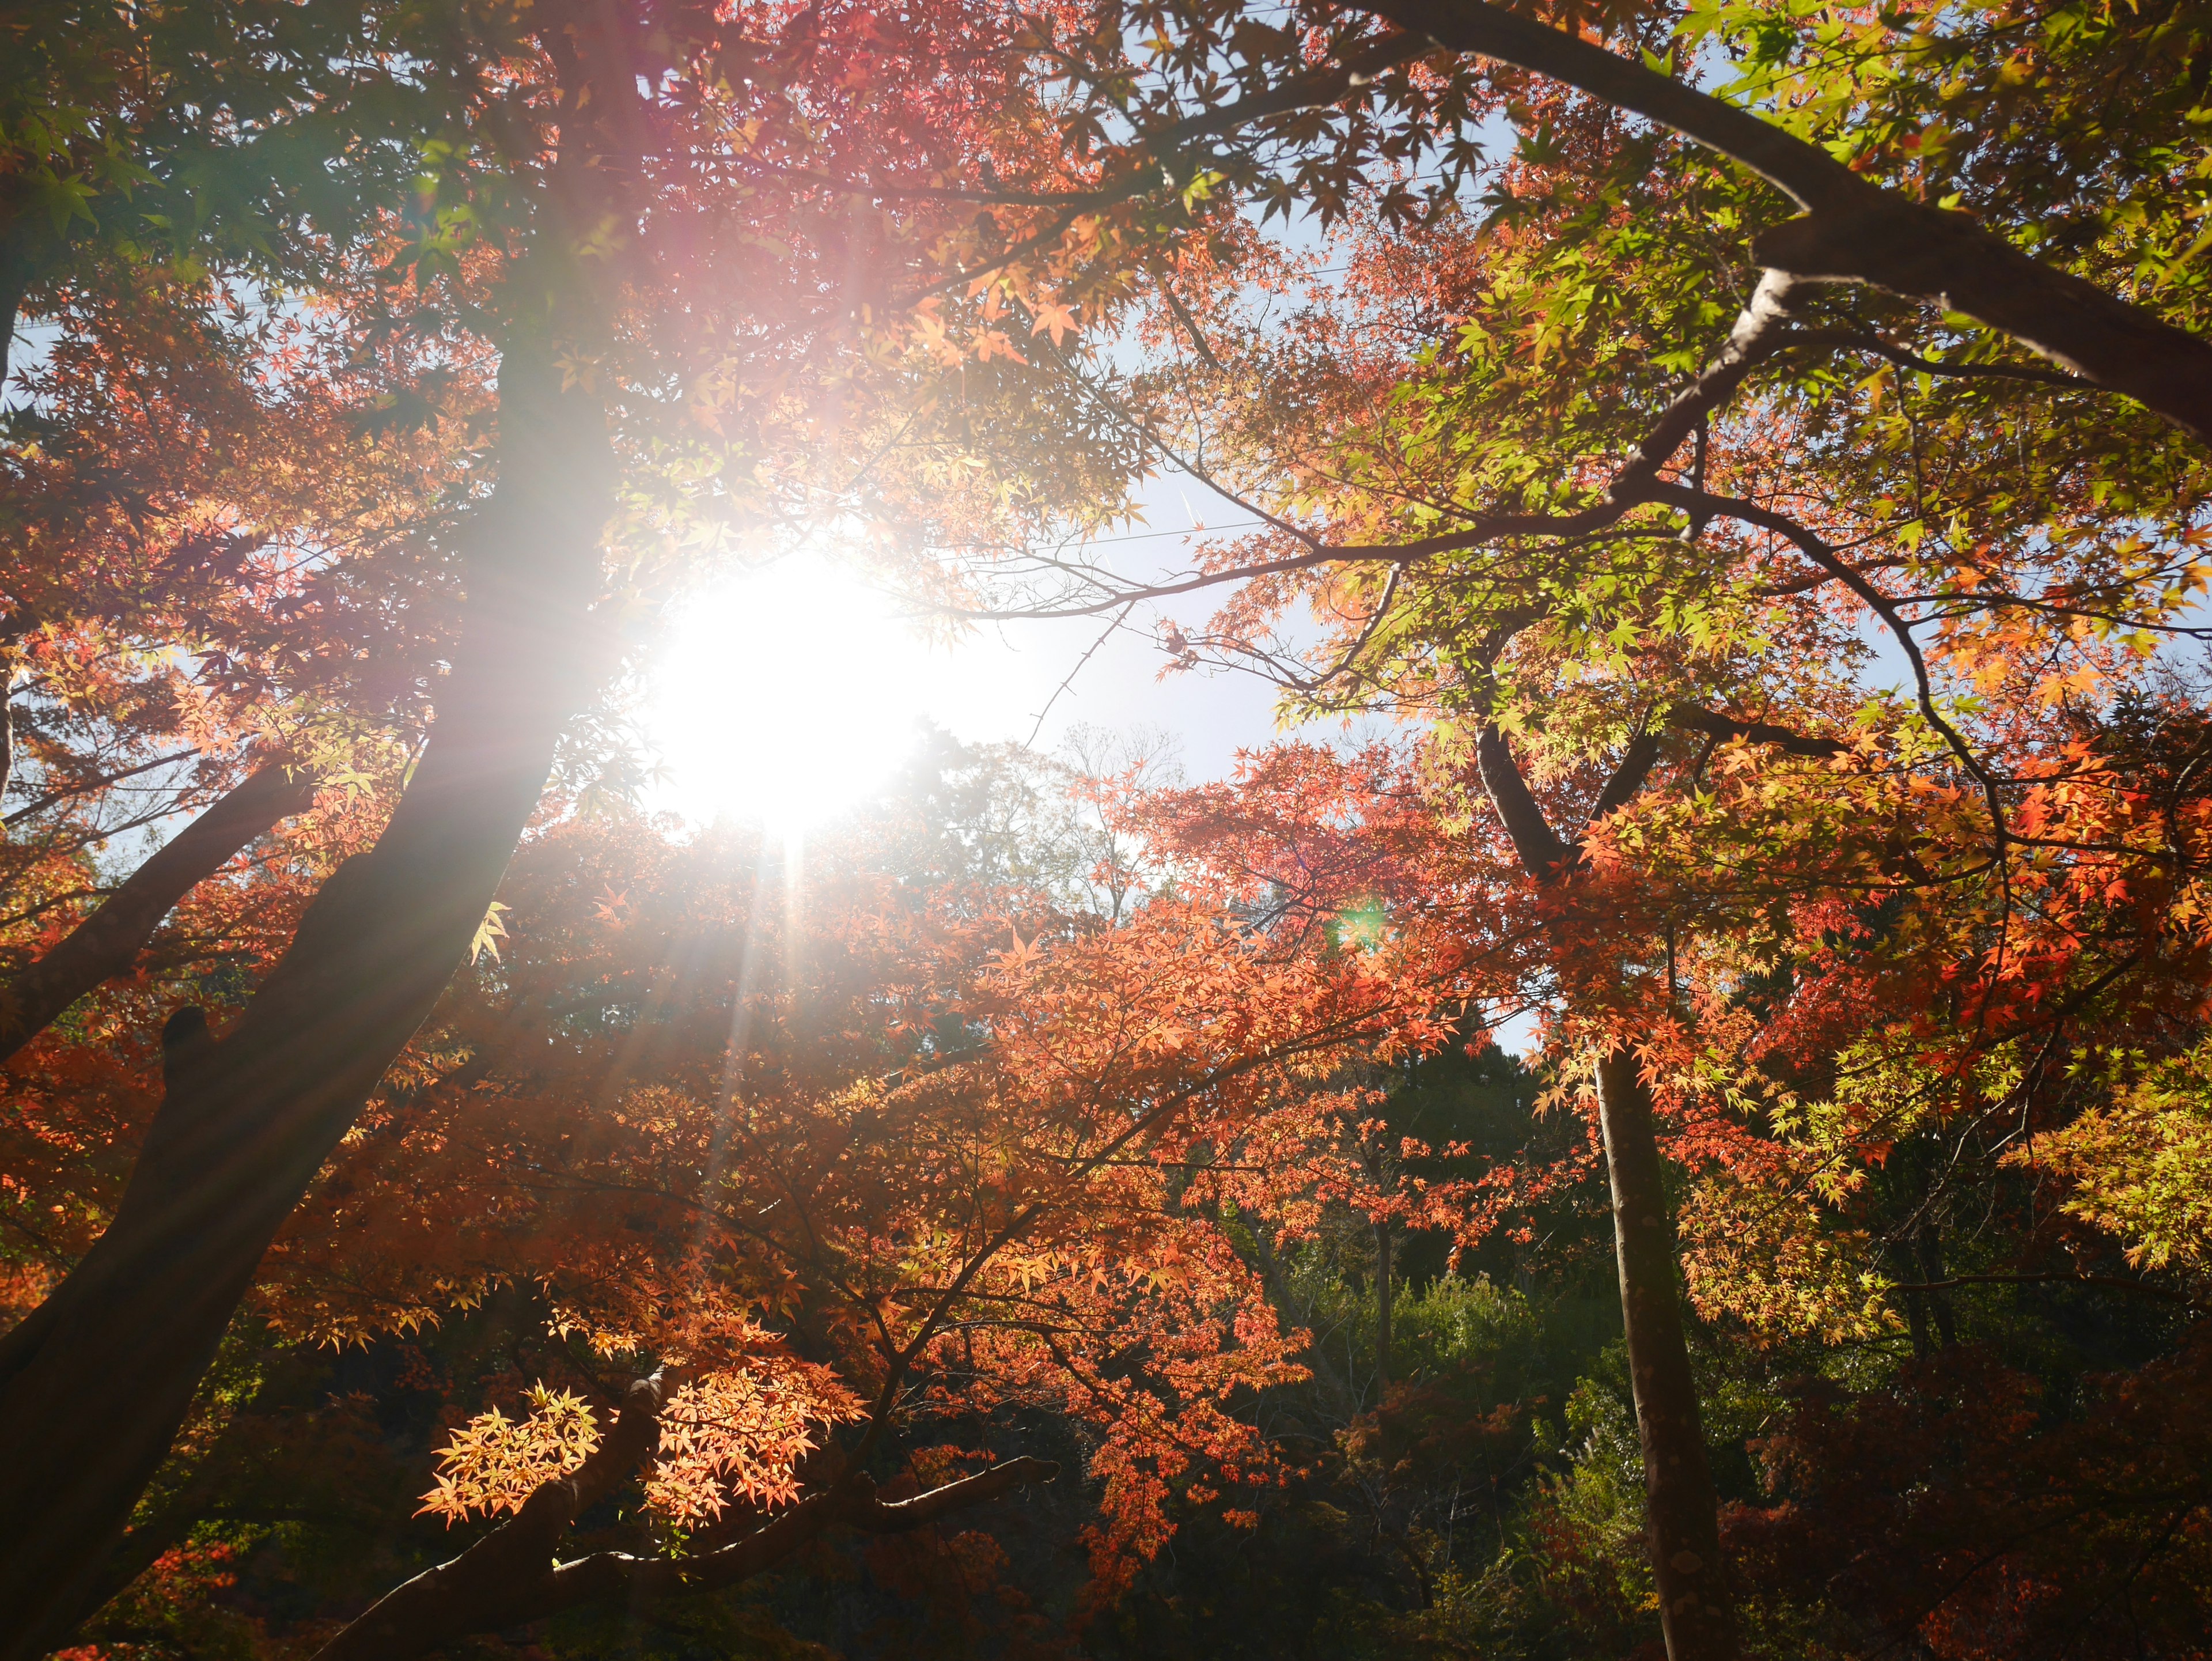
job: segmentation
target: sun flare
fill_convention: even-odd
[[[803,830],[857,804],[884,782],[916,745],[924,717],[957,669],[953,653],[925,642],[883,596],[825,562],[793,557],[704,592],[684,606],[650,676],[645,725],[664,769],[659,803],[701,824],[721,818],[756,818],[786,833]]]

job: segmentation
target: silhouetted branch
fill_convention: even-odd
[[[316,1661],[406,1661],[462,1637],[520,1625],[586,1603],[618,1603],[631,1607],[666,1595],[732,1585],[775,1566],[832,1527],[878,1534],[903,1533],[1057,1475],[1057,1465],[1031,1457],[1017,1458],[906,1500],[882,1501],[866,1473],[849,1472],[726,1547],[697,1555],[667,1558],[602,1551],[565,1564],[553,1561],[562,1539],[580,1516],[630,1478],[658,1447],[660,1415],[673,1382],[659,1374],[633,1382],[607,1437],[576,1471],[539,1486],[515,1514],[454,1559],[417,1576],[389,1593],[318,1652]]]

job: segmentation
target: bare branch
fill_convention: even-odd
[[[54,788],[0,818],[0,824],[11,826],[65,800],[100,791],[126,780],[175,763],[186,760],[199,753],[196,749],[188,747],[154,757],[147,762],[87,782]]]
[[[1891,1284],[1887,1289],[1892,1292],[1937,1292],[1978,1285],[2078,1285],[2141,1294],[2166,1301],[2194,1305],[2196,1301],[2189,1293],[2151,1282],[2111,1275],[2059,1272],[2045,1273],[1961,1275],[1932,1281]]]

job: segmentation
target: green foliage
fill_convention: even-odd
[[[2153,1269],[2179,1268],[2199,1275],[2212,1269],[2212,1041],[2151,1067],[2138,1080],[2115,1092],[2113,1100],[2094,1106],[2016,1157],[2016,1163],[2042,1165],[2075,1184],[2065,1210],[2121,1239],[2130,1263]]]

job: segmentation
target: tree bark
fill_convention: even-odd
[[[1958,1342],[1954,1310],[1947,1290],[1942,1289],[1948,1278],[1945,1273],[1940,1228],[1933,1218],[1924,1219],[1917,1232],[1915,1246],[1922,1281],[1929,1288],[1924,1294],[1930,1301],[1942,1348],[1952,1348]]]
[[[2199,439],[2212,441],[2212,344],[2069,274],[2043,265],[1965,214],[1926,206],[1862,179],[1820,149],[1744,110],[1574,35],[1478,0],[1364,0],[1363,8],[1449,48],[1504,63],[1569,84],[1615,107],[1640,115],[1746,166],[1790,196],[1806,212],[1755,237],[1752,257],[1767,269],[1802,283],[1862,283],[1970,315],[2104,388],[2128,395]]]
[[[1393,1295],[1390,1227],[1387,1219],[1373,1224],[1376,1254],[1376,1285],[1377,1329],[1376,1344],[1376,1396],[1378,1413],[1385,1405],[1391,1377]]]
[[[266,1247],[465,954],[547,776],[557,734],[584,691],[587,610],[599,584],[600,532],[611,509],[612,459],[603,409],[580,386],[563,386],[550,338],[510,341],[501,366],[500,481],[471,530],[465,636],[422,760],[376,849],[341,866],[311,906],[291,946],[226,1037],[179,1046],[162,1104],[110,1227],[52,1296],[0,1342],[0,1661],[34,1657],[67,1636],[149,1475],[165,1454]]]
[[[1603,1056],[1596,1068],[1601,1123],[1611,1190],[1621,1301],[1644,1465],[1650,1548],[1658,1587],[1668,1661],[1731,1661],[1737,1650],[1729,1604],[1722,1580],[1716,1502],[1681,1318],[1671,1220],[1654,1132],[1651,1099],[1632,1052],[1619,1048]]]
[[[0,178],[0,405],[4,405],[15,330],[24,301],[63,249],[62,239],[51,228],[51,219],[29,198],[27,182],[18,177]]]
[[[1615,1047],[1601,1058],[1597,1070],[1600,1120],[1611,1189],[1620,1295],[1645,1478],[1648,1542],[1662,1603],[1662,1627],[1668,1661],[1732,1661],[1737,1652],[1732,1613],[1721,1567],[1717,1511],[1695,1385],[1689,1364],[1677,1286],[1674,1232],[1654,1128],[1652,1099],[1632,1052]],[[1560,838],[1530,792],[1503,733],[1487,725],[1477,739],[1479,775],[1527,873],[1547,886],[1576,881],[1582,843]],[[1632,743],[1599,797],[1598,808],[1610,812],[1626,802],[1645,782],[1658,754],[1656,744],[1642,738]]]
[[[15,761],[15,734],[12,698],[16,669],[12,652],[0,647],[0,801],[3,801],[12,781]],[[0,327],[12,328],[12,313],[4,302],[4,296],[0,296]],[[4,366],[0,366],[0,386],[4,386]]]
[[[304,810],[313,798],[313,780],[280,763],[264,766],[219,800],[140,866],[112,895],[62,942],[0,990],[0,1062],[12,1056],[74,1002],[109,978],[127,973],[162,919],[191,890],[221,868],[232,856],[282,819]]]

